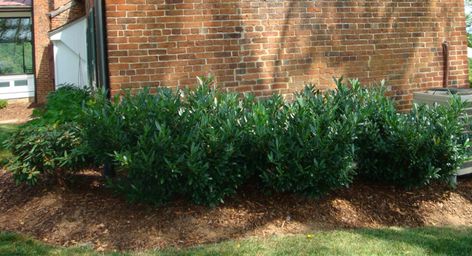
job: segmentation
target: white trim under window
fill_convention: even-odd
[[[11,99],[30,98],[34,97],[34,75],[30,74],[24,74],[22,75],[16,75],[0,76],[0,99]]]

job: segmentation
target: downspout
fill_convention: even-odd
[[[448,87],[449,79],[449,46],[447,41],[445,41],[442,43],[443,55],[443,88],[447,88]]]
[[[95,6],[96,22],[96,32],[97,62],[97,69],[98,83],[104,87],[107,92],[108,98],[111,98],[111,91],[109,81],[108,58],[107,40],[106,19],[106,15],[104,5],[104,0],[99,0],[94,2]]]
[[[95,8],[96,26],[96,32],[97,66],[97,75],[98,83],[106,89],[108,99],[111,99],[111,91],[109,82],[107,42],[106,21],[106,17],[104,5],[104,0],[96,0],[94,3]],[[103,168],[103,176],[108,178],[112,178],[116,176],[116,172],[114,167],[112,161],[108,160],[110,161],[105,161]]]
[[[37,104],[38,102],[38,96],[37,98],[38,91],[36,75],[37,74],[36,65],[36,57],[35,36],[36,38],[35,31],[35,11],[34,4],[35,3],[31,2],[31,17],[32,23],[31,21],[32,27],[32,47],[33,55],[32,61],[33,67],[33,71],[34,89],[34,103]]]

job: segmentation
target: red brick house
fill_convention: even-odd
[[[85,15],[84,35],[77,35],[77,39],[86,37],[87,57],[78,55],[80,59],[86,59],[87,75],[81,79],[93,84],[106,86],[114,94],[125,88],[137,89],[148,86],[152,87],[167,86],[171,87],[193,85],[196,77],[210,73],[215,76],[219,84],[232,91],[251,91],[262,96],[277,92],[286,94],[299,89],[306,83],[312,83],[322,86],[332,86],[331,80],[332,76],[358,77],[364,84],[384,79],[388,80],[392,95],[399,102],[400,108],[408,108],[411,104],[413,91],[434,87],[468,87],[467,66],[467,51],[463,0],[179,0],[33,0],[32,5],[34,49],[35,98],[39,102],[44,102],[46,93],[54,89],[57,78],[53,69],[64,68],[54,63],[55,57],[64,55],[54,55],[58,34]],[[69,70],[76,77],[77,70]]]
[[[93,25],[93,19],[87,20],[87,17],[95,16],[95,6],[93,2],[62,0],[0,0],[0,99],[8,99],[29,98],[40,103],[45,102],[47,94],[55,89],[60,84],[69,83],[80,85],[88,84],[97,72],[94,66],[97,58],[94,39],[106,42],[101,38],[96,36],[97,29]]]

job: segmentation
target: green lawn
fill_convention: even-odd
[[[238,241],[232,241],[182,250],[149,251],[145,252],[120,254],[112,253],[105,255],[233,255],[472,255],[472,228],[421,228],[409,229],[391,228],[389,229],[370,229],[335,231],[328,231],[305,235],[272,237],[264,239],[256,238]],[[89,248],[69,248],[53,247],[16,235],[5,233],[0,233],[0,255],[103,255],[94,252]]]
[[[1,125],[0,126],[0,167],[2,167],[7,159],[11,156],[10,152],[4,148],[4,141],[17,129],[18,125],[10,124],[3,124]]]

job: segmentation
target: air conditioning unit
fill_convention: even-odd
[[[454,95],[460,98],[464,103],[464,114],[465,114],[472,118],[472,89],[445,88],[439,88],[437,89],[430,89],[426,91],[416,92],[413,95],[413,102],[417,104],[423,104],[432,105],[436,104],[445,105],[449,104],[452,96]],[[458,176],[470,174],[472,173],[472,159],[466,161],[460,169],[457,174]]]
[[[433,105],[436,103],[441,105],[445,105],[449,104],[450,100],[453,95],[460,97],[463,102],[465,103],[465,107],[464,112],[469,115],[472,115],[472,89],[445,88],[441,88],[437,89],[430,89],[426,91],[419,92],[415,92],[413,99],[414,103],[421,104]]]

